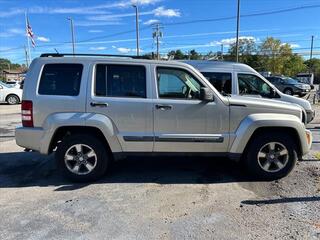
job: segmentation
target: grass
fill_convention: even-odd
[[[320,152],[316,152],[314,156],[319,160],[320,160]]]

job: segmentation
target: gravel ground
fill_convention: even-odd
[[[320,162],[314,158],[315,151],[320,151],[320,131],[318,123],[307,125],[314,133],[313,151],[300,162],[289,176],[278,181],[268,182],[257,182],[247,177],[241,166],[225,159],[191,158],[154,158],[130,159],[116,163],[102,180],[93,184],[73,184],[64,180],[56,169],[52,156],[43,156],[34,152],[25,152],[15,144],[13,137],[13,127],[20,122],[19,106],[0,105],[0,239],[320,239]]]

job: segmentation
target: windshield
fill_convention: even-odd
[[[284,80],[286,83],[293,84],[299,84],[299,81],[295,79],[289,77],[285,77],[287,78],[284,78]]]
[[[5,87],[10,88],[14,87],[15,84],[7,84],[3,82],[0,82],[0,86],[1,85]]]

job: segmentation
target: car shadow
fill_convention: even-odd
[[[286,197],[275,199],[257,200],[247,200],[241,201],[241,204],[250,205],[261,205],[278,204],[287,203],[306,202],[311,202],[320,201],[320,196],[312,196],[310,197]]]
[[[114,163],[103,178],[91,184],[134,183],[180,184],[215,184],[231,182],[253,181],[247,175],[240,165],[227,159],[222,158],[194,157],[131,157]],[[44,186],[57,186],[56,191],[65,191],[78,189],[88,185],[88,184],[73,183],[62,177],[56,167],[53,155],[47,156],[42,155],[36,152],[16,152],[12,153],[0,153],[0,188],[15,187]]]

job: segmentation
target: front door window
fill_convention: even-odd
[[[260,95],[263,97],[269,97],[271,94],[271,87],[263,80],[257,76],[256,75],[248,74],[238,74],[239,94],[242,95]]]

